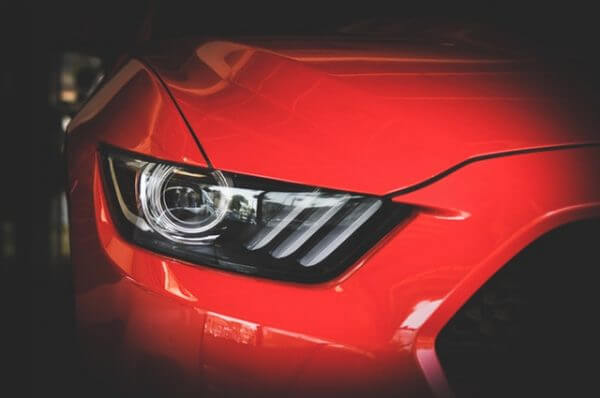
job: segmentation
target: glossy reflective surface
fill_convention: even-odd
[[[530,242],[563,223],[600,214],[600,177],[600,149],[595,147],[532,153],[491,159],[467,165],[435,183],[393,200],[417,206],[418,211],[334,281],[310,286],[265,280],[188,264],[131,245],[118,234],[110,216],[101,180],[97,149],[100,142],[163,159],[200,166],[207,164],[161,84],[141,63],[132,60],[114,79],[119,87],[108,84],[73,122],[68,143],[70,212],[77,295],[78,326],[87,358],[120,382],[176,393],[202,392],[209,396],[249,394],[305,396],[314,393],[325,397],[339,391],[364,396],[437,396],[449,393],[434,351],[434,339],[447,320],[485,280]],[[215,166],[246,173],[358,191],[384,193],[412,184],[475,153],[525,146],[570,142],[588,137],[576,129],[568,129],[537,108],[504,97],[492,99],[476,90],[504,93],[505,84],[479,82],[483,75],[414,75],[415,70],[429,71],[440,62],[397,62],[413,74],[397,77],[414,98],[394,98],[400,109],[375,100],[391,92],[394,83],[381,77],[329,78],[322,69],[338,66],[346,73],[366,73],[388,67],[390,63],[352,58],[352,63],[330,63],[311,66],[265,52],[215,44],[172,68],[159,67]],[[453,62],[451,68],[496,67],[497,63]],[[225,77],[237,73],[234,84]]]
[[[396,43],[272,39],[252,42],[196,41],[185,42],[147,58],[159,72],[186,116],[215,168],[306,184],[374,194],[385,194],[410,186],[435,175],[473,156],[510,150],[597,140],[596,128],[576,116],[565,113],[571,102],[553,89],[553,76],[541,65],[526,59],[515,59],[505,56],[474,54],[463,49],[440,46],[423,47]]]

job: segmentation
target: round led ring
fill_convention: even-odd
[[[205,175],[195,175],[173,165],[148,163],[144,168],[139,177],[139,187],[140,207],[145,219],[152,229],[171,241],[193,244],[200,244],[207,239],[207,234],[221,223],[227,214],[231,200],[230,187],[226,179],[220,171],[211,172],[210,177]],[[183,220],[177,217],[167,203],[166,192],[170,189],[169,184],[173,177],[188,179],[189,184],[185,186],[188,190],[195,189],[198,194],[204,198],[208,198],[207,192],[202,189],[207,185],[204,179],[211,179],[210,185],[212,189],[218,188],[220,195],[220,199],[216,205],[212,202],[202,206],[208,209],[212,209],[210,216],[200,222]],[[194,178],[198,179],[199,183],[195,184]]]

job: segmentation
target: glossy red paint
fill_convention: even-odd
[[[203,167],[207,167],[207,162],[181,116],[174,107],[168,94],[150,70],[139,61],[133,60],[128,63],[97,92],[76,116],[68,126],[69,146],[90,145],[88,140],[93,139],[92,145],[97,146],[99,142],[112,143],[139,153],[152,154],[161,159]],[[70,168],[78,168],[79,164],[73,163],[74,159],[69,159]],[[86,134],[78,134],[82,129]]]
[[[171,51],[145,57],[157,70],[186,116],[214,166],[221,169],[305,184],[376,194],[385,194],[416,184],[474,156],[511,150],[592,141],[596,130],[565,111],[570,102],[551,92],[552,76],[531,60],[473,54],[459,48],[435,47],[399,49],[395,42],[390,45],[354,42],[283,41],[271,40],[243,43],[219,41],[193,42],[171,47]]]
[[[198,392],[208,395],[328,395],[341,391],[363,396],[442,396],[450,394],[434,351],[435,336],[457,309],[490,276],[528,244],[554,228],[571,221],[600,216],[600,191],[595,181],[600,181],[600,148],[593,147],[529,153],[474,162],[419,190],[392,198],[396,201],[414,205],[417,211],[341,276],[327,283],[306,285],[259,279],[185,263],[132,245],[117,233],[108,210],[98,162],[98,144],[104,143],[158,158],[189,164],[207,164],[165,88],[145,65],[133,59],[105,86],[73,121],[68,138],[70,219],[79,331],[87,359],[124,384],[143,385],[169,375],[162,385],[170,394]],[[497,80],[496,68],[501,64],[462,61],[424,62],[421,54],[404,54],[406,62],[392,62],[412,71],[388,81],[383,77],[330,77],[335,68],[366,74],[391,66],[384,62],[366,62],[362,58],[391,57],[387,52],[353,55],[353,62],[335,63],[302,51],[278,54],[238,45],[218,43],[200,58],[173,57],[171,67],[154,57],[150,57],[197,134],[213,165],[229,170],[299,182],[373,193],[386,193],[419,182],[467,158],[489,152],[588,141],[588,133],[551,123],[563,116],[545,113],[553,108],[544,101],[503,98],[507,88]],[[449,69],[492,67],[490,75],[469,72],[454,79],[446,76]],[[381,98],[411,84],[413,97],[385,101]],[[442,68],[442,77],[422,75],[414,71]],[[429,99],[417,98],[420,83]],[[215,57],[205,66],[198,60]],[[489,94],[474,94],[485,87]]]

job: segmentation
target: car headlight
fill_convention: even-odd
[[[337,275],[353,262],[410,213],[409,207],[392,202],[386,198],[311,187],[207,169],[196,168],[154,160],[105,147],[102,151],[103,177],[110,197],[111,213],[120,233],[127,239],[145,248],[198,264],[279,279],[301,282],[320,282]]]

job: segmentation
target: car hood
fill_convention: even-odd
[[[373,194],[386,194],[413,186],[473,157],[516,150],[586,142],[593,140],[592,133],[565,111],[570,101],[551,91],[551,77],[530,60],[461,48],[452,43],[417,45],[396,41],[388,42],[291,39],[191,40],[167,45],[142,57],[160,76],[201,144],[211,164],[218,169],[293,182]]]

